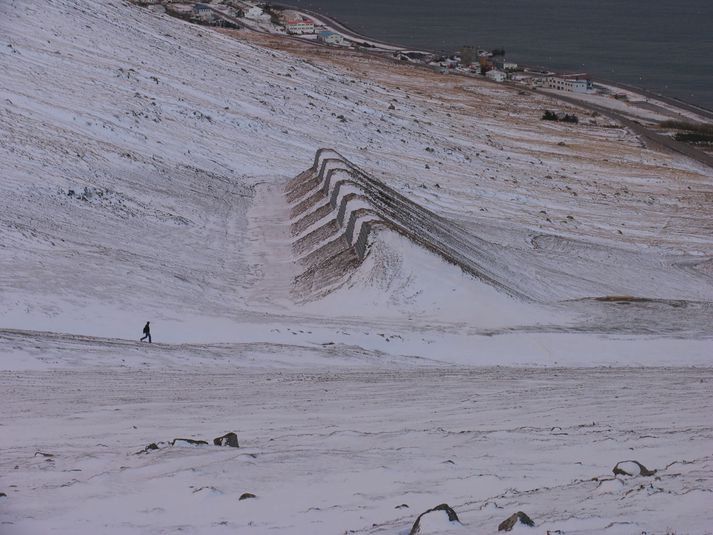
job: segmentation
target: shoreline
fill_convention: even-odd
[[[368,43],[380,44],[390,48],[398,49],[403,52],[417,51],[437,55],[451,55],[455,51],[437,50],[427,48],[413,49],[398,43],[372,38],[355,30],[341,20],[310,8],[303,8],[289,4],[277,3],[272,5],[277,8],[298,11],[315,18],[329,23],[337,27],[347,37],[353,40],[361,40]],[[674,106],[679,106],[688,111],[702,115],[707,119],[713,120],[713,107],[690,101],[671,95],[667,95],[653,89],[604,78],[599,78],[593,82],[602,84],[639,94],[644,97],[657,99]],[[539,65],[520,64],[523,68],[531,70],[543,70],[560,75],[574,74],[574,71],[558,71],[545,66]]]

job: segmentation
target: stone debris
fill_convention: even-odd
[[[203,445],[208,445],[208,442],[203,440],[197,440],[186,438],[175,438],[169,443],[173,446],[175,446],[177,442],[184,442],[187,444],[196,446]]]
[[[448,522],[460,522],[458,517],[455,511],[447,504],[444,503],[426,511],[418,516],[411,529],[408,535],[415,535],[421,532],[421,522],[422,518],[429,514],[442,511],[446,513],[448,518]]]
[[[534,527],[534,522],[528,515],[521,511],[518,511],[502,522],[498,525],[498,531],[511,531],[517,524],[521,524],[530,527]]]
[[[143,449],[135,453],[138,455],[139,454],[143,454],[148,453],[153,450],[158,450],[159,446],[155,443],[150,443]]]
[[[648,477],[656,474],[657,470],[650,470],[636,460],[629,460],[627,461],[619,461],[612,470],[613,474],[633,477],[640,476]]]
[[[230,432],[220,437],[218,437],[213,440],[213,444],[217,446],[227,446],[232,447],[239,448],[238,438],[235,432]]]

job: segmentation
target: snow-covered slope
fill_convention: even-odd
[[[482,82],[453,80],[426,73],[408,78],[406,68],[363,58],[346,67],[275,51],[126,4],[58,1],[43,3],[7,2],[3,4],[2,91],[2,283],[5,294],[0,311],[3,326],[128,337],[146,318],[164,322],[166,339],[185,338],[223,320],[240,340],[240,323],[271,314],[304,315],[288,298],[294,263],[285,247],[287,203],[275,191],[309,165],[317,147],[333,146],[412,199],[444,215],[493,246],[491,253],[517,273],[517,284],[546,302],[614,294],[701,302],[712,300],[710,211],[713,188],[710,172],[682,159],[643,149],[627,131],[589,120],[575,130],[537,120],[546,97],[531,98]],[[310,315],[334,317],[334,306],[321,311],[318,303],[309,307]],[[360,61],[374,68],[369,78],[356,71]],[[380,313],[373,306],[364,321],[375,321]],[[656,310],[650,322],[668,324]],[[402,315],[413,315],[408,306],[396,307]],[[345,305],[343,316],[361,315]],[[468,324],[482,327],[477,312]],[[564,136],[572,139],[564,148],[556,143]],[[463,311],[462,299],[453,310]]]
[[[558,106],[550,100],[477,80],[443,76],[358,53],[320,48],[260,35],[211,31],[117,0],[0,1],[0,434],[0,532],[4,533],[407,533],[418,514],[446,500],[457,510],[464,527],[428,520],[424,530],[496,533],[498,524],[520,509],[534,518],[537,532],[568,533],[705,533],[710,521],[710,375],[709,368],[713,315],[712,172],[681,157],[642,148],[635,136],[604,118],[584,116],[577,127],[540,122],[541,110]],[[482,245],[482,257],[528,300],[502,292],[399,233],[381,227],[370,234],[367,255],[337,274],[326,291],[307,296],[297,291],[313,242],[297,244],[302,231],[337,232],[330,209],[301,231],[284,187],[310,166],[319,147],[332,147],[381,181]],[[237,430],[242,448],[167,446],[176,437],[210,439]],[[632,458],[659,472],[654,476],[613,476],[612,466]],[[152,322],[154,344],[138,344],[141,326]],[[625,294],[639,299],[590,299]],[[136,455],[153,441],[160,447]],[[247,491],[258,498],[238,500]]]

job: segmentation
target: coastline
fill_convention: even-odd
[[[413,68],[468,78],[474,78],[488,84],[503,85],[517,91],[545,94],[549,97],[566,105],[573,105],[590,113],[604,115],[620,123],[637,136],[641,143],[684,156],[713,169],[713,154],[708,147],[702,147],[675,139],[674,133],[660,126],[667,121],[676,120],[704,124],[713,119],[713,111],[697,105],[655,93],[647,89],[607,80],[597,80],[598,91],[584,93],[550,90],[535,87],[526,81],[495,81],[463,69],[445,69],[436,65],[432,60],[424,58],[406,60],[404,56],[411,53],[441,56],[433,51],[410,51],[403,47],[374,40],[350,30],[347,34],[342,28],[347,26],[337,20],[310,10],[297,9],[285,4],[280,4],[279,9],[294,10],[303,17],[312,17],[316,26],[339,33],[356,47],[337,47],[311,39],[285,33],[275,34],[293,42],[298,42],[339,55],[342,50],[351,50],[384,60],[407,64]],[[545,68],[520,65],[526,69],[525,76],[547,75],[552,76],[561,76],[566,73],[551,71]],[[623,102],[619,97],[619,89],[624,94]],[[358,46],[363,41],[366,46]]]
[[[713,121],[713,107],[690,101],[671,95],[666,95],[654,89],[605,78],[597,78],[593,82],[615,87],[641,95],[639,96],[657,99],[673,106],[681,107],[691,112],[700,114]],[[414,48],[405,46],[399,43],[373,38],[354,29],[343,21],[331,15],[325,14],[310,8],[304,8],[288,4],[281,3],[272,5],[277,8],[298,11],[318,20],[325,21],[334,26],[347,37],[352,40],[378,44],[405,52],[416,51]],[[571,74],[575,71],[564,71],[552,69],[546,66],[520,63],[523,68],[530,70],[541,70],[561,75]],[[438,56],[443,55],[452,55],[456,50],[435,49],[420,47],[418,51]]]

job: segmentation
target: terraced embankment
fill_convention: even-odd
[[[367,254],[369,234],[376,229],[387,229],[398,233],[433,252],[471,274],[511,295],[526,299],[531,297],[524,290],[513,283],[514,275],[507,265],[498,258],[495,246],[477,238],[446,219],[415,203],[356,166],[335,150],[323,148],[317,151],[313,166],[288,183],[285,191],[291,207],[291,232],[294,240],[293,251],[302,269],[295,282],[295,293],[304,299],[316,298],[328,292],[341,282],[349,271],[361,263]]]
[[[382,282],[386,279],[394,281],[394,286],[411,284],[414,292],[423,292],[423,280],[414,283],[413,277],[429,270],[421,264],[423,259],[405,249],[391,250],[396,242],[385,233],[392,233],[458,267],[496,289],[525,302],[555,305],[573,320],[573,315],[582,318],[566,328],[577,331],[635,333],[686,333],[693,336],[710,336],[709,322],[713,309],[707,301],[699,299],[633,297],[640,295],[642,287],[621,282],[624,292],[614,285],[603,285],[582,276],[594,264],[583,248],[541,252],[536,249],[529,252],[477,237],[473,228],[466,228],[414,202],[355,165],[334,149],[319,149],[311,167],[289,182],[285,189],[290,212],[292,255],[298,268],[291,290],[296,302],[316,301],[348,283],[359,288],[359,292],[381,288],[386,292],[391,286]],[[653,270],[656,258],[617,249],[608,249],[607,256],[629,254],[631,258],[621,258],[623,264],[645,267],[648,273],[679,279],[696,276],[662,265]],[[362,266],[369,252],[376,253],[376,260]],[[561,249],[567,244],[562,238],[552,236]],[[464,298],[462,293],[460,299],[474,299],[483,306],[483,296]],[[426,285],[442,286],[439,282],[428,279]],[[392,266],[383,266],[383,254]],[[396,265],[409,266],[402,272]],[[484,236],[488,236],[488,229],[483,229]],[[407,292],[399,290],[401,298]]]

